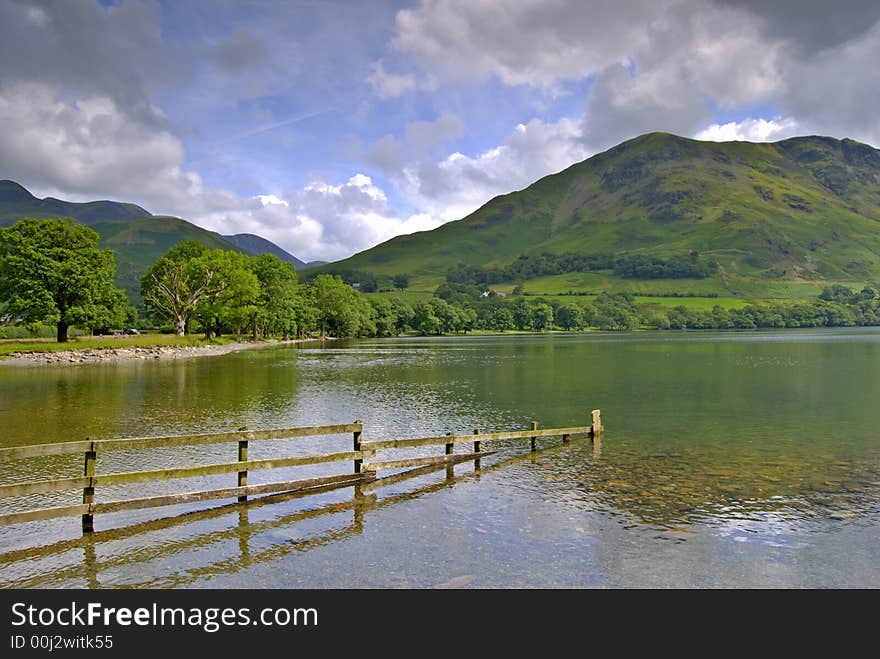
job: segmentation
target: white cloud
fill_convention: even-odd
[[[589,155],[582,141],[579,123],[567,117],[552,124],[534,118],[526,124],[518,124],[503,143],[472,156],[457,152],[436,160],[423,149],[413,144],[420,131],[406,130],[406,137],[400,142],[389,136],[379,141],[367,154],[368,160],[380,168],[415,206],[444,221],[460,219],[478,208],[493,197],[527,186],[539,178],[561,170]]]
[[[705,128],[694,135],[695,139],[720,142],[729,141],[769,142],[797,135],[800,127],[797,121],[791,118],[778,117],[770,120],[749,118],[738,122],[731,122],[723,124],[713,124]]]
[[[260,201],[260,206],[238,207],[230,203],[224,209],[199,215],[193,218],[198,224],[223,234],[254,233],[269,239],[299,258],[305,260],[338,260],[398,235],[435,228],[443,222],[425,212],[402,217],[390,207],[385,192],[366,175],[358,172],[343,183],[330,183],[317,179],[298,189],[289,191],[280,196],[273,194],[256,196]]]
[[[362,172],[339,184],[315,179],[296,191],[242,197],[230,191],[205,187],[198,173],[184,170],[185,156],[181,142],[172,134],[152,124],[145,124],[128,115],[109,97],[94,96],[76,100],[63,100],[45,83],[16,83],[0,87],[0,123],[5,127],[0,137],[0,173],[24,183],[35,193],[82,201],[107,197],[137,203],[153,213],[181,216],[200,226],[226,234],[247,232],[262,235],[305,260],[336,260],[403,233],[434,228],[442,222],[425,213],[402,216],[390,207],[385,192]],[[427,124],[414,129],[413,138],[430,145]],[[440,122],[440,135],[454,130],[457,120],[447,118]]]
[[[136,201],[155,208],[173,208],[179,202],[202,191],[202,183],[198,174],[183,170],[184,152],[181,143],[174,135],[153,124],[142,123],[124,112],[112,98],[104,96],[91,96],[75,100],[62,100],[49,85],[38,83],[12,83],[0,87],[0,169],[5,174],[39,188],[64,190],[75,195],[111,191],[117,198]]]
[[[414,7],[399,11],[385,57],[387,66],[415,66],[446,83],[492,77],[507,85],[554,89],[566,81],[592,79],[582,129],[588,148],[598,151],[645,132],[660,130],[690,136],[712,123],[719,108],[731,113],[766,104],[810,132],[857,139],[876,144],[880,139],[875,109],[880,101],[880,85],[876,84],[876,63],[880,57],[880,8],[875,3],[855,2],[841,6],[825,3],[803,3],[796,8],[753,0],[649,0],[580,2],[573,0],[524,0],[515,3],[475,2],[468,0],[423,0]]]
[[[258,198],[264,206],[275,205],[282,205],[286,207],[289,206],[288,202],[280,198],[273,194],[266,195],[256,195],[256,198]]]
[[[373,62],[372,71],[367,80],[376,93],[383,97],[390,98],[398,97],[406,93],[419,87],[415,74],[396,74],[385,71],[384,65],[382,61]]]
[[[424,0],[418,7],[399,11],[396,18],[392,51],[410,56],[428,71],[447,79],[477,78],[494,75],[507,84],[552,87],[560,80],[581,78],[607,65],[625,59],[628,49],[640,40],[645,20],[660,15],[670,2],[598,0],[589,3],[560,0],[519,0],[515,3],[475,2],[471,0]]]

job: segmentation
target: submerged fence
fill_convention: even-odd
[[[530,429],[483,433],[478,429],[471,434],[365,441],[362,421],[346,424],[309,427],[237,431],[200,434],[90,440],[7,448],[0,449],[0,458],[14,460],[48,456],[81,454],[85,457],[82,476],[22,482],[0,485],[0,498],[21,497],[34,494],[82,490],[82,503],[0,514],[0,526],[81,514],[83,533],[94,531],[94,516],[98,514],[230,498],[243,502],[250,496],[344,487],[376,481],[378,471],[448,465],[473,460],[479,469],[481,459],[497,452],[481,450],[483,442],[529,438],[531,451],[536,451],[538,438],[560,436],[564,444],[577,434],[599,439],[603,429],[599,410],[593,410],[590,426],[542,429],[533,421]],[[97,455],[116,450],[143,450],[237,442],[237,460],[233,462],[139,471],[96,474]],[[95,499],[97,487],[215,475],[236,473],[237,486],[100,502]],[[352,435],[352,451],[248,460],[248,449],[251,442],[348,434]],[[353,461],[353,472],[340,474],[248,485],[248,472],[337,462]],[[422,447],[444,445],[444,455],[376,461],[377,451]],[[455,454],[455,444],[472,444],[472,451]]]

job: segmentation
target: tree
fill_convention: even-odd
[[[258,330],[262,331],[264,337],[272,333],[281,333],[284,340],[289,340],[291,333],[297,332],[297,306],[301,302],[296,272],[293,264],[281,260],[273,254],[268,253],[252,257],[250,265],[259,282],[259,296],[257,302],[257,310],[251,318],[253,338],[257,338]]]
[[[516,328],[516,324],[512,312],[507,308],[500,306],[494,309],[489,317],[489,328],[498,331],[512,330]]]
[[[113,322],[125,317],[124,294],[113,286],[115,263],[112,250],[98,248],[100,238],[97,232],[68,218],[41,220],[26,218],[9,227],[0,229],[0,300],[6,301],[8,314],[31,326],[41,322],[57,325],[57,342],[67,342],[69,326],[88,328],[107,322]]]
[[[224,324],[231,326],[237,334],[241,334],[241,328],[256,311],[256,303],[259,292],[259,281],[250,268],[249,257],[241,253],[218,249],[207,251],[201,256],[191,260],[187,265],[198,277],[213,282],[196,306],[194,311],[204,330],[206,339],[219,335]]]
[[[400,290],[405,289],[409,287],[409,276],[405,274],[398,274],[393,277],[392,282],[394,287]]]
[[[326,333],[339,337],[346,336],[357,336],[375,332],[374,311],[368,301],[338,276],[326,274],[316,276],[311,288],[311,292],[318,315],[322,337]]]
[[[532,324],[532,310],[528,303],[524,298],[521,298],[515,302],[512,311],[513,318],[517,329],[522,330],[528,329]]]
[[[369,301],[374,310],[376,331],[376,336],[394,336],[398,333],[397,329],[398,315],[393,303],[389,300],[381,298],[374,298]]]
[[[414,311],[411,305],[404,301],[396,298],[393,298],[391,302],[397,315],[396,324],[397,333],[403,333],[410,329],[411,329],[414,316]]]
[[[556,321],[559,326],[566,330],[573,330],[578,329],[584,325],[584,314],[582,309],[578,305],[570,303],[560,306],[556,315]]]
[[[412,327],[423,335],[433,335],[441,333],[441,320],[435,315],[433,306],[426,302],[420,302],[414,308],[414,316],[412,322]]]
[[[532,325],[535,330],[542,331],[547,328],[552,324],[554,319],[552,307],[546,303],[537,303],[532,310]]]
[[[192,262],[208,250],[195,240],[184,241],[173,247],[161,258],[149,268],[141,280],[141,292],[146,306],[159,316],[173,322],[176,335],[181,336],[187,333],[189,319],[195,308],[205,297],[214,293],[218,283],[215,279],[213,271],[195,267]]]
[[[441,298],[433,297],[427,302],[432,308],[433,315],[437,318],[439,323],[437,334],[457,332],[460,326],[460,318],[457,309]]]

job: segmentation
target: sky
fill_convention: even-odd
[[[304,260],[339,260],[403,233],[431,229],[471,213],[495,196],[516,190],[639,134],[658,130],[708,140],[774,141],[797,135],[820,134],[880,145],[880,5],[876,0],[415,0],[0,0],[0,178],[18,181],[36,195],[78,201],[108,199],[138,203],[154,214],[174,215],[223,234],[255,232]]]

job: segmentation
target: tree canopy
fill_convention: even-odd
[[[68,218],[39,220],[26,217],[10,227],[0,228],[0,297],[7,305],[7,312],[21,323],[32,326],[41,323],[57,326],[56,336],[59,342],[67,342],[69,327],[102,328],[124,323],[128,304],[124,292],[114,287],[115,261],[111,250],[98,248],[100,238],[97,232]]]

